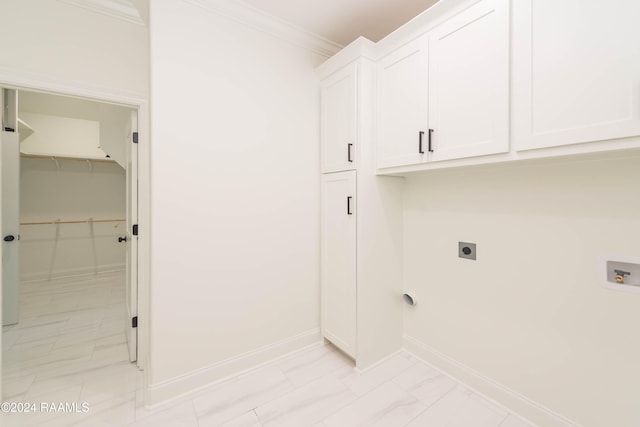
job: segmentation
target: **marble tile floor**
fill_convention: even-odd
[[[142,373],[129,360],[125,332],[126,321],[125,316],[124,271],[97,275],[21,283],[19,297],[19,324],[2,327],[2,383],[3,401],[12,403],[39,402],[89,402],[91,414],[108,410],[124,396],[130,395],[134,398],[137,391],[142,389]],[[6,413],[0,413],[0,426],[15,426],[71,424],[72,418],[60,413],[32,413],[26,414]]]
[[[384,427],[532,427],[517,416],[476,394],[408,353],[399,353],[364,373],[355,372],[351,361],[329,345],[312,346],[149,411],[142,407],[142,375],[127,359],[124,325],[122,277],[112,274],[95,277],[26,284],[21,293],[21,323],[17,326],[3,328],[3,387],[6,401],[19,403],[68,402],[89,403],[88,413],[64,413],[1,414],[2,426],[49,426],[206,427],[210,426],[231,427]]]

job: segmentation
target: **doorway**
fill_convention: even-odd
[[[106,325],[105,331],[123,326],[128,363],[138,360],[137,324],[138,308],[138,230],[138,153],[138,110],[136,106],[107,103],[90,99],[12,88],[2,88],[3,121],[1,134],[2,156],[3,324],[6,330],[31,328],[31,338],[45,333],[47,339],[22,348],[42,362],[44,352],[64,354],[67,341],[82,340],[84,334]],[[72,316],[66,319],[53,309],[57,306],[67,307]],[[114,337],[105,336],[103,342],[109,352],[114,349]],[[10,344],[34,342],[26,334],[13,343],[11,337],[6,341]],[[107,317],[101,318],[89,309],[93,306],[104,315],[106,308],[102,304],[110,305]],[[91,343],[85,343],[84,352],[78,355],[80,361],[86,360]],[[62,339],[61,331],[72,332]],[[123,303],[121,309],[114,308],[117,302]],[[44,308],[43,313],[37,313],[38,305]],[[55,356],[52,363],[60,363]],[[50,327],[37,329],[44,324]]]

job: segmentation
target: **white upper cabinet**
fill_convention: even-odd
[[[629,137],[640,135],[640,0],[587,1],[519,0],[514,3],[513,30],[514,110],[513,121],[516,150],[526,150]]]
[[[509,8],[507,0],[485,0],[457,15],[437,27],[429,33],[429,126],[432,130],[431,161],[438,161],[509,152]]]
[[[355,169],[356,143],[356,112],[357,90],[357,64],[353,63],[332,74],[321,82],[321,136],[322,158],[322,173],[328,173]]]
[[[392,52],[378,61],[377,111],[378,167],[383,168],[509,152],[509,0],[481,0],[445,20],[426,34]]]
[[[425,159],[426,145],[424,134],[428,126],[427,119],[428,43],[427,37],[423,36],[393,52],[379,61],[377,67],[377,101],[378,167],[392,167],[420,163]],[[420,137],[424,141],[421,148]]]

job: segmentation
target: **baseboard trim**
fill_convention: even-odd
[[[279,359],[322,344],[319,327],[265,346],[229,359],[224,360],[175,378],[154,384],[147,384],[144,397],[145,403],[145,409],[155,409],[194,394],[205,388],[262,367]]]
[[[52,273],[50,278],[48,272],[42,272],[22,274],[20,276],[20,282],[26,282],[45,281],[51,279],[57,279],[84,276],[88,276],[105,273],[121,271],[125,270],[125,264],[115,264],[111,265],[106,265],[98,266],[97,270],[93,267],[87,267],[59,270]]]
[[[423,360],[446,375],[463,384],[490,401],[512,413],[519,415],[526,421],[541,427],[580,427],[580,425],[507,387],[500,383],[480,373],[458,361],[446,355],[417,339],[404,334],[403,340],[406,351]]]

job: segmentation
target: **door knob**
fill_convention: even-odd
[[[15,236],[11,235],[6,235],[8,236],[5,236],[3,240],[6,242],[11,242],[15,240]]]
[[[125,242],[127,241],[127,237],[126,236],[124,237],[118,237],[118,242]]]

